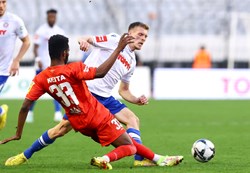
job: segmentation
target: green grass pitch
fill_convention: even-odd
[[[127,104],[138,116],[140,119],[143,143],[159,154],[180,155],[184,155],[184,161],[179,165],[175,167],[133,167],[133,157],[128,157],[112,163],[113,169],[111,172],[118,173],[150,173],[154,172],[161,173],[165,172],[172,173],[243,173],[250,172],[250,138],[249,134],[250,130],[250,100],[245,100],[197,101],[179,101],[163,100],[159,101],[151,100],[149,104],[145,106],[138,106]],[[30,159],[28,163],[15,167],[5,167],[4,163],[7,158],[22,152],[34,142],[43,132],[56,124],[53,120],[53,105],[51,100],[39,100],[35,108],[35,122],[32,124],[26,124],[21,141],[15,141],[4,145],[0,145],[0,173],[23,173],[27,172],[32,173],[57,173],[62,172],[73,173],[84,172],[93,173],[105,171],[92,166],[88,163],[93,156],[101,156],[112,149],[112,147],[102,147],[87,137],[81,135],[72,131],[64,137],[59,139],[52,145],[37,153]],[[206,138],[211,140],[215,145],[216,153],[214,158],[209,163],[200,163],[193,159],[191,155],[191,147],[194,141],[200,138]],[[14,135],[17,122],[17,117],[22,101],[18,100],[0,100],[0,104],[7,103],[9,106],[9,112],[6,127],[0,131],[0,140]]]

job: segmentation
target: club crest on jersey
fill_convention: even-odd
[[[107,40],[107,36],[105,35],[103,36],[96,36],[96,41],[99,42],[106,42]]]
[[[117,58],[125,67],[129,70],[131,66],[130,65],[126,59],[120,54],[119,54]]]

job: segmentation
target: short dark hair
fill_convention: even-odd
[[[61,55],[63,52],[64,51],[69,49],[69,44],[68,46],[69,39],[66,37],[62,35],[56,34],[58,35],[54,35],[50,37],[48,45],[49,53],[51,60],[54,59],[59,59]]]
[[[205,49],[205,45],[201,45],[200,48],[200,49],[204,50]]]
[[[56,9],[49,9],[49,11],[48,9],[46,13],[48,14],[51,13],[55,13],[56,15],[57,11]]]
[[[149,30],[149,26],[141,22],[134,22],[130,24],[128,28],[128,31],[134,28],[139,26],[140,27],[145,28],[143,29]]]

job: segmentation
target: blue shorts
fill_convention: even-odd
[[[0,94],[2,90],[4,86],[4,85],[6,82],[9,76],[1,76],[0,74]]]
[[[119,112],[124,108],[126,107],[126,105],[122,103],[118,100],[116,100],[113,96],[107,97],[102,97],[93,93],[91,94],[101,103],[114,115]],[[65,119],[67,120],[68,119],[65,113],[64,118]]]
[[[109,109],[109,110],[113,115],[119,112],[124,108],[126,107],[126,105],[122,103],[118,100],[116,100],[113,96],[107,97],[102,97],[93,93],[92,94],[93,96],[108,109]]]
[[[40,69],[38,70],[36,70],[36,75],[40,73],[42,70]]]

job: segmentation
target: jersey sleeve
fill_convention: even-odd
[[[21,39],[27,36],[28,34],[28,32],[23,21],[20,17],[16,16],[17,25],[16,29],[15,33],[16,31],[17,36]]]
[[[73,75],[78,79],[81,80],[91,80],[95,78],[96,71],[96,67],[89,67],[85,64],[81,62],[76,62],[78,63],[73,63],[72,69],[73,68],[75,70]]]
[[[26,98],[30,100],[34,100],[34,101],[36,100],[45,93],[45,92],[39,84],[36,78],[34,78],[31,84],[30,85],[30,86],[26,95]]]
[[[105,35],[93,36],[92,41],[93,39],[93,44],[95,47],[109,49],[115,49],[117,47],[120,37],[118,34],[113,33]]]

